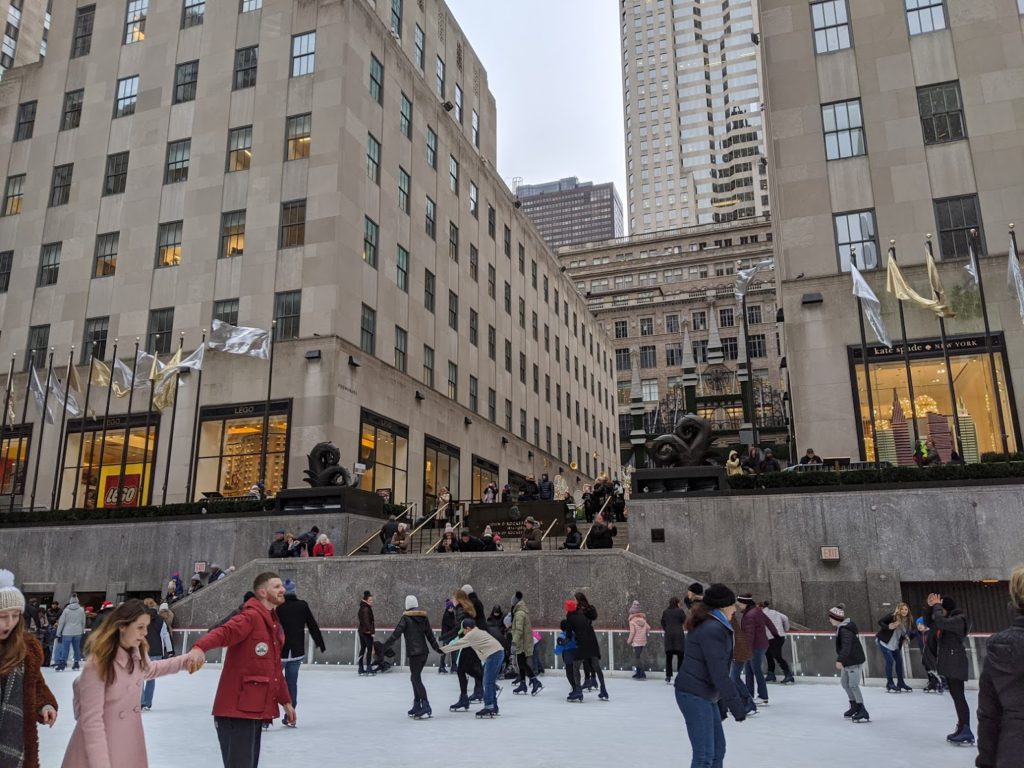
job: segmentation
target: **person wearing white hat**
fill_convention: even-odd
[[[42,677],[43,650],[38,640],[26,630],[24,621],[25,597],[15,585],[13,573],[0,569],[0,764],[18,766],[22,768],[39,768],[37,722],[52,727],[57,718],[57,701]]]
[[[438,653],[442,652],[431,627],[427,612],[419,607],[418,599],[413,595],[408,595],[405,599],[405,611],[391,635],[384,643],[385,652],[404,635],[410,670],[410,677],[414,695],[414,704],[407,714],[416,719],[429,719],[432,714],[425,687],[422,681],[422,673],[430,648]]]

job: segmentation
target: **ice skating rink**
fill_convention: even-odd
[[[458,699],[457,678],[428,669],[423,674],[435,715],[430,721],[414,721],[405,716],[413,700],[407,672],[399,669],[371,678],[359,677],[352,668],[303,667],[299,681],[298,729],[285,729],[278,720],[263,736],[261,768],[349,765],[354,766],[414,765],[418,768],[447,768],[462,763],[499,768],[564,765],[689,765],[690,748],[672,688],[655,676],[642,683],[626,678],[607,678],[611,702],[601,702],[589,692],[583,705],[564,702],[569,687],[561,671],[550,670],[541,678],[546,688],[536,697],[510,695],[513,685],[506,680],[499,702],[501,717],[479,721],[471,712],[450,713],[447,707]],[[770,686],[771,705],[743,723],[725,722],[728,747],[726,766],[753,765],[764,768],[862,768],[866,766],[922,765],[931,768],[963,768],[974,765],[975,749],[947,746],[944,736],[953,730],[955,715],[949,695],[887,694],[879,687],[863,688],[872,723],[855,726],[841,717],[847,705],[837,680]],[[220,768],[221,762],[210,709],[221,669],[211,664],[192,677],[184,673],[158,680],[153,710],[143,714],[151,768]],[[73,728],[72,683],[76,673],[44,671],[61,707],[58,722],[52,730],[40,730],[42,768],[58,768]],[[974,717],[977,691],[967,691]],[[476,757],[470,758],[466,745],[473,743]]]

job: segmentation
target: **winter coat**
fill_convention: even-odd
[[[72,597],[68,604],[62,612],[58,621],[56,635],[60,637],[66,636],[70,637],[79,636],[85,633],[86,623],[86,616],[84,611],[78,601],[77,597]]]
[[[542,479],[539,484],[539,496],[540,500],[547,500],[549,501],[554,499],[554,485],[552,481]]]
[[[127,650],[119,647],[114,660],[115,680],[109,686],[101,679],[95,664],[86,663],[83,672],[73,683],[75,728],[65,754],[61,768],[147,768],[148,762],[140,705],[144,681],[183,671],[189,658],[184,655],[165,660],[150,661],[144,671],[138,649]]]
[[[735,476],[744,474],[740,458],[737,456],[735,459],[731,458],[726,461],[727,476]]]
[[[968,659],[964,645],[969,629],[967,617],[962,610],[956,609],[947,615],[941,604],[933,606],[931,630],[938,633],[936,645],[937,672],[945,677],[963,681],[968,680]]]
[[[398,529],[398,522],[395,520],[389,520],[382,525],[379,537],[385,546],[391,542],[394,535]]]
[[[361,600],[358,612],[358,631],[360,634],[371,635],[375,633],[375,621],[373,609],[365,600]]]
[[[26,634],[26,653],[24,661],[23,696],[22,706],[23,718],[24,757],[23,768],[39,768],[39,748],[37,724],[42,722],[40,712],[47,704],[57,710],[57,700],[47,686],[41,671],[44,655],[42,647],[36,637]]]
[[[778,633],[777,637],[785,638],[789,632],[791,625],[788,616],[770,607],[762,609],[766,617],[771,621]],[[769,639],[770,632],[766,629],[766,639]]]
[[[537,526],[530,529],[524,529],[521,538],[521,548],[525,551],[529,550],[534,551],[542,549],[542,533]]]
[[[765,458],[760,464],[759,468],[761,473],[780,472],[781,468],[780,462],[774,458]]]
[[[499,651],[504,651],[502,644],[489,632],[478,625],[476,629],[468,632],[461,637],[444,646],[443,653],[451,653],[465,647],[471,648],[476,654],[481,662],[485,661],[488,657]]]
[[[242,607],[237,614],[199,639],[194,646],[204,652],[226,646],[227,652],[221,674],[212,712],[213,716],[271,721],[279,717],[279,705],[291,704],[290,695],[282,673],[281,660],[284,635],[275,613],[269,610],[256,598],[251,598]]]
[[[467,540],[463,540],[460,538],[456,545],[456,550],[459,552],[479,552],[484,551],[484,546],[482,541],[475,537],[470,536]]]
[[[578,610],[566,616],[566,622],[575,636],[577,645],[574,657],[581,660],[590,658],[601,659],[600,647],[595,630],[593,628],[593,622],[597,616],[597,611],[591,606],[588,611]]]
[[[645,613],[639,612],[630,615],[628,620],[629,626],[629,634],[627,640],[627,644],[633,647],[643,647],[647,645],[648,634],[651,628],[645,617]]]
[[[460,605],[456,604],[452,611],[445,610],[442,619],[440,642],[446,644],[456,637],[460,630],[462,621],[467,615]]]
[[[485,628],[487,613],[484,608],[483,604],[476,592],[473,592],[468,595],[476,613],[475,620],[478,626],[482,628]]]
[[[769,644],[767,632],[776,637],[779,635],[774,625],[759,606],[754,605],[745,609],[741,621],[741,626],[754,650],[766,650]]]
[[[511,493],[510,489],[506,486],[501,490],[500,497],[502,503],[508,503],[511,499]]]
[[[306,647],[305,632],[307,628],[316,646],[324,653],[326,648],[321,631],[306,601],[299,599],[295,594],[286,594],[284,603],[276,608],[276,615],[284,633],[284,643],[282,649],[282,658],[295,660],[304,658]]]
[[[268,558],[284,558],[289,557],[288,543],[285,539],[275,540],[270,543],[268,551]]]
[[[595,523],[590,530],[589,536],[587,540],[587,548],[592,549],[608,549],[613,548],[613,539],[617,534],[617,530],[615,526],[601,523]]]
[[[889,643],[895,630],[889,628],[889,625],[900,620],[893,614],[887,614],[879,619],[878,624],[880,628],[875,637],[885,646]],[[909,634],[905,631],[900,640],[900,647],[909,643]]]
[[[539,499],[540,491],[538,484],[534,481],[528,480],[522,487],[520,495],[520,501],[535,501]]]
[[[312,553],[314,557],[334,557],[335,552],[333,543],[328,541],[326,544],[316,543],[313,547]]]
[[[563,548],[569,550],[579,550],[582,543],[582,539],[581,535],[578,531],[574,531],[566,536],[563,544]]]
[[[405,639],[406,653],[408,657],[426,656],[431,648],[438,653],[443,653],[432,631],[427,612],[419,609],[405,611],[396,626],[391,635],[384,643],[385,648],[388,648],[396,642],[404,635]]]
[[[484,490],[482,502],[485,503],[494,503],[496,500],[497,491],[493,487],[489,486]]]
[[[1012,627],[994,635],[988,640],[986,657],[979,680],[978,715],[978,749],[977,768],[1017,768],[1024,753],[1024,616],[1017,616]]]
[[[683,627],[686,617],[686,611],[680,607],[666,609],[662,615],[660,625],[664,632],[664,651],[685,653],[685,638]]]
[[[701,623],[689,633],[686,653],[675,682],[675,691],[695,695],[712,702],[719,702],[730,710],[737,720],[745,719],[745,710],[737,688],[730,678],[731,661],[735,654],[733,646],[734,629],[719,612],[713,612],[710,617]]]
[[[532,627],[528,608],[524,600],[519,600],[512,610],[512,621],[511,642],[518,652],[532,654]]]
[[[150,623],[147,629],[147,641],[149,648],[148,654],[153,658],[165,658],[173,652],[173,648],[167,625],[156,609],[149,609]]]
[[[391,539],[391,545],[396,548],[402,554],[409,552],[410,542],[408,531],[396,530]]]
[[[742,617],[738,610],[734,614],[731,620],[731,627],[733,630],[733,660],[737,662],[746,662],[751,660],[753,656],[753,648],[750,640],[742,628]]]
[[[855,666],[865,663],[866,657],[858,636],[858,629],[855,623],[850,619],[846,619],[837,629],[835,641],[837,660],[845,667]]]

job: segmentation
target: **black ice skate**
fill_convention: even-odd
[[[499,715],[497,706],[486,706],[475,714],[476,718],[488,718],[492,719]]]
[[[450,706],[450,712],[463,711],[469,711],[471,700],[467,697],[463,695],[456,703]]]

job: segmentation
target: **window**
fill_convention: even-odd
[[[305,245],[305,235],[306,200],[300,200],[283,203],[280,230],[280,249]]]
[[[421,71],[425,68],[425,37],[423,29],[417,24],[415,27],[414,37],[415,59],[417,65]]]
[[[719,310],[719,326],[724,328],[727,327],[735,327],[734,309],[730,307],[728,308],[723,308]]]
[[[979,202],[976,194],[935,200],[934,205],[939,237],[941,259],[965,259],[969,257],[969,239],[971,229],[976,229],[982,241],[980,253],[985,252]]]
[[[469,376],[469,401],[468,406],[474,413],[478,413],[478,379],[474,376]]]
[[[119,79],[117,83],[117,87],[113,118],[118,118],[133,115],[135,111],[137,99],[139,83],[139,77],[136,75],[125,78]]]
[[[827,53],[852,47],[849,20],[846,0],[826,0],[822,2],[811,2],[811,9],[816,53]]]
[[[493,301],[496,297],[496,271],[494,265],[488,265],[488,295]]]
[[[129,157],[129,152],[123,152],[107,156],[104,184],[103,196],[121,194],[125,192]]]
[[[827,160],[833,160],[847,158],[866,154],[861,106],[859,98],[847,101],[824,105],[821,107]]]
[[[696,311],[691,313],[691,322],[693,330],[697,331],[700,330],[707,330],[707,315],[706,311]]]
[[[679,316],[675,314],[671,314],[665,316],[665,323],[666,333],[670,333],[672,334],[679,333],[680,328],[679,321]]]
[[[407,171],[403,168],[399,166],[398,195],[398,203],[401,210],[407,214],[410,212],[410,198],[411,178]]]
[[[1019,14],[1024,15],[1024,0],[1017,0],[1017,2]]]
[[[469,338],[471,345],[476,346],[478,345],[478,314],[476,310],[470,308],[469,329]]]
[[[676,367],[682,364],[682,344],[667,344],[665,350],[666,358],[666,367]]]
[[[518,312],[519,328],[525,328],[525,301],[521,296],[518,300]]]
[[[203,24],[205,12],[205,0],[184,0],[181,27],[184,29]]]
[[[228,258],[244,255],[246,211],[244,210],[222,213],[220,247],[219,258]]]
[[[506,431],[511,432],[512,430],[512,403],[510,399],[505,399],[505,427]]]
[[[91,49],[91,43],[95,14],[95,4],[77,8],[73,31],[73,40],[70,58],[76,58],[88,55]]]
[[[380,174],[381,150],[381,144],[372,134],[368,134],[367,139],[367,154],[366,165],[368,178],[376,184],[379,184]]]
[[[450,258],[457,263],[459,259],[459,231],[455,223],[450,221],[449,224],[449,252]]]
[[[188,102],[195,100],[196,96],[199,61],[192,61],[177,65],[175,73],[175,86],[173,104]]]
[[[494,326],[488,326],[488,356],[491,361],[496,360],[496,330]]]
[[[471,114],[471,135],[473,146],[479,148],[479,117],[477,111],[473,110]]]
[[[81,89],[65,93],[60,130],[69,130],[79,127],[81,119],[82,106],[84,95],[84,90]]]
[[[263,0],[241,0],[240,9],[240,13],[251,12],[262,8]]]
[[[748,359],[762,358],[766,357],[766,338],[764,334],[755,334],[748,337]]]
[[[614,338],[619,339],[628,338],[628,321],[624,320],[616,320],[614,323]]]
[[[379,60],[371,53],[371,58],[369,80],[369,91],[371,98],[379,104],[383,104],[383,92],[384,70],[383,66]]]
[[[187,181],[189,169],[191,139],[187,139],[179,141],[168,143],[167,150],[164,184],[169,184]]]
[[[496,393],[494,389],[488,387],[488,413],[487,417],[492,423],[496,423]]]
[[[307,113],[288,117],[286,128],[286,161],[309,158],[311,137],[311,114]]]
[[[363,303],[361,311],[361,320],[360,347],[362,351],[371,354],[375,354],[375,338],[376,316],[376,311]]]
[[[301,309],[301,290],[281,292],[275,294],[274,317],[274,341],[298,338]]]
[[[234,62],[233,89],[238,90],[256,86],[259,46],[252,46],[247,48],[236,49]]]
[[[478,187],[472,180],[469,185],[469,211],[474,218],[478,218],[479,211],[478,196]]]
[[[535,291],[537,288],[537,284],[538,266],[536,260],[531,260],[531,286]]]
[[[148,10],[149,0],[129,0],[127,6],[125,29],[124,44],[130,44],[141,41],[145,39],[145,26]]]
[[[506,281],[504,284],[504,307],[507,314],[511,314],[511,285]]]
[[[701,363],[707,363],[708,347],[708,340],[698,340],[693,342],[692,343],[692,351],[696,362]]]
[[[55,207],[66,204],[69,199],[73,173],[73,164],[67,164],[54,167],[52,177],[51,190],[49,200],[49,207]]]
[[[423,364],[424,368],[423,375],[423,383],[430,388],[434,388],[434,349],[424,344],[423,357]]]
[[[436,170],[437,164],[437,142],[438,138],[436,132],[429,126],[427,127],[426,148],[426,159],[428,164],[432,168]]]
[[[650,336],[654,334],[653,318],[641,318],[639,322],[641,336]]]
[[[13,256],[13,251],[0,252],[0,293],[5,293],[9,290],[10,276],[12,270]]]
[[[436,203],[428,196],[425,201],[425,231],[432,239],[436,239]]]
[[[445,100],[445,62],[439,55],[436,60],[436,65],[435,69],[436,79],[435,86],[436,94],[442,102]]]
[[[457,400],[458,396],[458,370],[457,365],[449,360],[448,367],[447,396],[453,400]]]
[[[504,344],[504,358],[505,370],[511,374],[512,369],[512,347],[510,339],[505,339]]]
[[[503,246],[504,254],[507,258],[511,258],[511,229],[506,225],[503,231]]]
[[[372,267],[377,268],[377,260],[379,237],[379,227],[377,223],[368,217],[364,217],[364,225],[363,260]]]
[[[738,360],[738,342],[737,337],[722,337],[721,340],[723,353],[725,360],[734,361]]]
[[[150,311],[147,332],[145,350],[151,354],[166,354],[170,352],[174,317],[174,308],[163,308]]]
[[[250,169],[252,153],[252,125],[230,129],[229,134],[226,172],[234,172]]]
[[[523,244],[519,242],[518,247],[518,263],[519,273],[525,275],[525,250]]]
[[[450,190],[457,196],[459,192],[459,165],[457,160],[452,156],[450,156],[449,171],[449,182]]]
[[[215,301],[213,308],[213,318],[232,325],[238,325],[239,303],[239,298],[228,299]]]
[[[641,389],[642,399],[646,402],[655,402],[659,400],[658,389],[658,382],[654,379],[641,380]]]
[[[297,77],[312,74],[314,70],[316,31],[304,33],[292,36],[291,69],[291,77]]]
[[[956,81],[922,87],[918,89],[918,104],[923,130],[925,145],[959,140],[966,138],[966,128],[959,85]]]
[[[432,313],[435,311],[435,287],[436,279],[434,274],[430,270],[425,270],[424,289],[424,305],[427,310]]]
[[[92,275],[95,279],[115,275],[119,245],[119,232],[97,235],[95,247],[94,264]]]
[[[158,225],[156,267],[168,267],[180,265],[182,254],[182,243],[183,221],[176,221]]]
[[[496,235],[496,210],[488,203],[488,233],[491,238],[494,239]]]
[[[62,243],[57,243],[43,244],[40,255],[39,269],[37,279],[37,286],[42,287],[56,284],[58,278],[61,258]]]
[[[8,177],[6,181],[4,194],[2,214],[4,216],[16,215],[21,213],[23,202],[25,175],[21,174]]]
[[[458,314],[459,310],[458,305],[458,297],[456,293],[452,291],[449,291],[448,316],[448,321],[449,327],[453,330],[458,331]]]
[[[922,34],[947,28],[943,0],[905,0],[908,28],[911,36]]]
[[[404,373],[407,369],[407,343],[408,335],[406,330],[398,326],[395,326],[394,359],[394,364],[397,369]]]
[[[17,114],[14,141],[26,140],[32,138],[37,107],[37,101],[31,101],[19,105]]]
[[[627,349],[617,349],[615,352],[615,357],[616,371],[627,371],[631,370],[631,364],[630,351]]]
[[[399,38],[401,37],[403,8],[403,0],[392,0],[391,7],[391,23],[390,27],[393,35]]]
[[[80,362],[82,364],[89,364],[93,356],[101,360],[105,355],[105,347],[109,329],[109,317],[98,317],[94,318],[87,318],[85,322]]]
[[[454,93],[454,111],[457,122],[462,126],[463,120],[463,92],[460,85],[456,83]]]
[[[413,115],[413,106],[411,101],[404,92],[401,94],[400,111],[400,131],[406,138],[411,140]]]
[[[408,293],[409,252],[399,244],[397,247],[396,266],[396,284],[398,288],[404,292]]]
[[[856,252],[856,264],[859,270],[870,270],[879,267],[878,247],[875,224],[874,210],[836,214],[834,220],[838,257],[841,272],[849,272],[851,249]]]
[[[470,244],[469,253],[469,265],[470,277],[474,282],[478,282],[479,264],[479,258],[477,246]]]
[[[656,347],[652,345],[647,345],[639,347],[640,357],[640,368],[653,368],[657,367],[657,362]]]
[[[28,340],[25,361],[25,366],[24,370],[28,371],[33,368],[43,368],[46,364],[46,356],[49,343],[49,337],[50,325],[38,325],[29,327]]]

